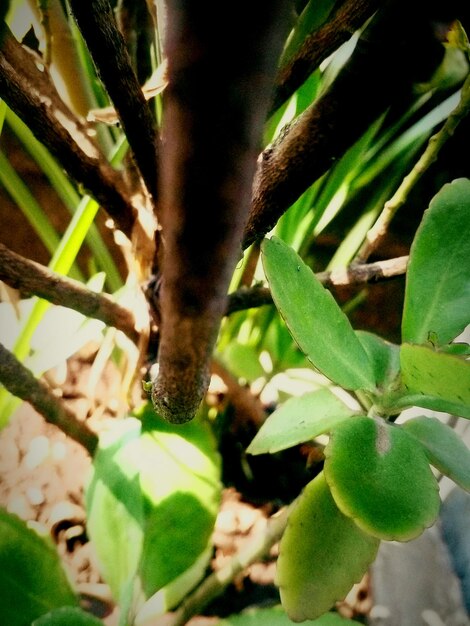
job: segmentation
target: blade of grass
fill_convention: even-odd
[[[81,201],[49,264],[49,268],[64,275],[68,274],[93,221],[99,208],[99,204],[88,196],[84,196]],[[26,360],[30,350],[30,344],[33,334],[48,308],[50,304],[42,299],[36,298],[30,314],[25,318],[14,346],[13,353],[20,361]],[[10,395],[3,387],[0,391],[0,428],[7,424],[13,412],[21,402],[18,398]],[[127,143],[124,136],[114,147],[110,160],[113,165],[119,163],[127,150]],[[36,376],[40,376],[43,372],[33,372]]]
[[[80,201],[80,195],[57,162],[48,151],[35,137],[23,121],[8,108],[6,114],[6,120],[9,126],[49,180],[52,186],[69,211],[73,214]],[[111,292],[115,292],[122,286],[123,282],[113,258],[104,242],[96,225],[92,224],[88,233],[86,239],[99,268],[106,273],[107,286]]]
[[[7,106],[5,102],[0,98],[0,135],[1,135],[5,118]]]
[[[0,150],[0,182],[21,210],[48,251],[53,254],[60,242],[59,236],[45,215],[44,211],[10,163],[4,153]],[[76,267],[73,272],[73,277],[79,280],[83,280],[83,276]]]

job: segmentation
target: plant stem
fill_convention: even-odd
[[[129,191],[123,176],[110,165],[80,119],[73,115],[60,98],[46,71],[42,72],[37,69],[33,58],[13,36],[6,25],[0,55],[0,95],[20,118],[28,121],[28,125],[37,139],[43,143],[58,160],[66,171],[79,183],[81,183],[104,208],[120,229],[130,238],[136,212],[129,195]]]
[[[135,321],[132,312],[116,303],[106,294],[101,294],[88,289],[80,282],[61,275],[37,263],[10,251],[7,247],[0,243],[0,279],[11,287],[18,289],[25,295],[35,295],[52,303],[74,309],[86,316],[101,320],[106,324],[115,327],[125,333],[135,344],[138,340],[138,334],[135,328]]]
[[[169,621],[165,621],[165,626],[183,626],[192,617],[197,614],[213,599],[221,594],[237,575],[249,565],[263,558],[280,539],[287,525],[289,515],[297,500],[294,501],[269,520],[266,530],[256,537],[224,566],[207,577],[201,584],[182,604],[173,614]]]
[[[74,413],[67,408],[57,396],[42,382],[36,379],[30,370],[21,364],[12,353],[0,343],[0,381],[10,393],[31,404],[39,413],[43,415],[46,421],[59,427],[65,434],[79,443],[92,455],[97,447],[98,441],[97,435],[90,430],[87,425],[79,421]],[[0,422],[2,422],[2,416],[0,416]]]
[[[422,60],[434,59],[435,41],[429,22],[432,17],[429,6],[424,12],[405,0],[384,3],[376,13],[362,34],[353,53],[333,82],[280,136],[279,140],[265,149],[260,157],[254,182],[251,212],[244,233],[243,247],[246,248],[269,232],[288,208],[346,152],[391,105],[410,93],[411,85],[416,79],[416,64],[409,61],[418,54]]]
[[[276,81],[271,113],[281,106],[305,81],[308,77],[321,63],[325,59],[336,50],[353,35],[356,30],[379,8],[380,2],[376,0],[350,0],[340,5],[334,16],[321,27],[306,37],[300,49],[281,68]]]
[[[321,272],[316,274],[317,279],[325,286],[343,286],[368,283],[403,275],[406,271],[409,256],[403,256],[382,261],[361,265]],[[243,287],[229,294],[225,315],[229,315],[235,312],[264,305],[274,303],[269,288],[263,287],[253,287],[249,289]]]
[[[355,259],[355,263],[364,263],[381,243],[393,218],[406,201],[410,192],[423,175],[436,160],[442,147],[451,138],[460,122],[470,112],[470,73],[462,88],[460,102],[447,119],[442,128],[430,138],[425,150],[413,168],[404,179],[392,197],[385,204],[381,213],[372,227],[368,232],[364,242]]]
[[[95,0],[90,3],[85,3],[81,0],[69,0],[72,12],[96,66],[99,75],[115,107],[132,150],[137,164],[148,191],[156,205],[157,199],[157,172],[158,134],[156,124],[149,106],[144,97],[140,85],[132,67],[131,61],[123,38],[117,27],[112,7],[108,0]]]

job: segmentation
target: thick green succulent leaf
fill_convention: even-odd
[[[280,551],[277,564],[276,582],[279,586],[282,605],[290,618],[296,622],[320,617],[333,606],[335,602],[343,599],[355,583],[360,580],[375,557],[380,541],[365,533],[349,518],[343,515],[335,504],[322,472],[306,486],[290,515],[287,527],[280,542]]]
[[[329,431],[344,420],[348,418],[355,412],[348,407],[333,393],[329,389],[325,388],[298,396],[290,398],[271,414],[265,421],[249,446],[247,452],[254,455],[266,453],[273,453],[312,439],[321,434]]]
[[[204,552],[210,558],[207,551],[220,501],[220,461],[213,436],[207,424],[197,419],[185,425],[172,425],[161,419],[147,405],[138,415],[139,419],[131,418],[114,423],[113,428],[101,437],[99,449],[95,457],[93,474],[86,491],[88,523],[87,528],[96,551],[102,574],[117,600],[128,602],[133,590],[143,589],[144,600],[163,589],[161,598],[165,596],[164,590],[193,566]],[[179,591],[183,596],[189,589],[180,584]],[[182,579],[192,586],[195,581],[190,577]],[[163,598],[161,603],[162,611],[169,609]],[[175,590],[171,589],[173,601],[179,601],[181,596],[175,599]]]
[[[50,612],[42,616],[33,622],[30,626],[103,626],[103,622],[89,613],[87,613],[78,607],[61,607]]]
[[[215,626],[292,626],[293,623],[281,606],[277,606],[269,608],[251,609],[242,612],[244,613],[234,615],[216,622]],[[305,626],[359,626],[359,622],[347,619],[336,613],[331,612],[313,620],[307,620],[304,622]]]
[[[42,537],[17,517],[0,508],[0,599],[2,624],[10,626],[28,626],[33,620],[55,608],[67,605],[74,606],[78,605],[78,599],[70,584],[54,545],[47,537]]]
[[[464,417],[470,418],[470,362],[460,357],[442,352],[438,352],[425,346],[402,344],[400,352],[402,382],[406,389],[407,395],[416,396],[415,403],[419,406],[423,406],[449,412]],[[434,403],[431,398],[435,398]]]
[[[297,344],[317,369],[331,380],[347,389],[362,389],[373,390],[375,386],[375,378],[371,363],[364,349],[355,334],[347,317],[341,310],[331,293],[322,285],[297,253],[278,238],[264,239],[261,248],[263,265],[275,304]]]
[[[387,341],[375,334],[367,331],[357,330],[356,334],[370,359],[375,377],[375,381],[378,388],[383,389],[387,387],[398,375],[400,368],[400,353],[399,346],[391,343]]]
[[[427,342],[430,332],[436,338],[439,345],[447,344],[463,331],[470,321],[470,179],[461,178],[443,186],[433,199],[424,214],[411,248],[407,275],[402,326],[402,337],[404,342],[423,344]]]
[[[404,429],[419,440],[424,447],[430,463],[464,489],[470,492],[470,451],[455,431],[450,427],[436,418],[420,416],[406,421],[403,425]]]
[[[325,476],[337,505],[342,512],[349,517],[364,531],[380,539],[406,541],[419,536],[425,528],[431,526],[437,518],[440,504],[438,485],[421,444],[400,427],[366,417],[352,417],[333,431],[325,451]]]

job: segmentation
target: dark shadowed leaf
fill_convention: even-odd
[[[77,607],[62,607],[46,614],[33,622],[31,626],[103,626],[103,622],[97,618]]]
[[[17,517],[0,508],[0,605],[1,623],[10,626],[27,626],[35,619],[55,608],[67,605],[74,606],[78,604],[78,598],[72,589],[66,574],[62,567],[55,547],[48,537],[41,537]]]

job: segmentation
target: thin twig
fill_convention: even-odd
[[[460,102],[448,118],[440,130],[430,138],[425,150],[417,162],[390,199],[386,202],[382,211],[374,224],[367,233],[364,242],[355,259],[355,263],[364,263],[379,246],[386,234],[393,217],[406,201],[410,192],[423,175],[437,159],[440,151],[446,142],[451,138],[460,122],[470,111],[470,73],[462,88]]]
[[[17,41],[5,24],[2,47],[0,54],[0,95],[8,105],[28,126],[38,140],[42,142],[58,160],[63,168],[97,200],[115,222],[117,227],[130,237],[135,218],[136,211],[129,197],[129,192],[121,174],[112,168],[80,119],[75,116],[61,99],[50,79],[45,68],[41,72],[32,55]]]
[[[36,379],[32,372],[19,362],[13,354],[0,343],[0,381],[10,393],[29,403],[50,423],[58,427],[68,436],[80,444],[92,455],[97,447],[98,441],[97,435],[90,430],[86,424],[78,420],[77,416],[62,403],[43,382]]]
[[[56,273],[40,264],[25,258],[10,250],[4,245],[0,243],[0,279],[13,288],[20,290],[23,295],[36,295],[52,303],[76,310],[86,316],[103,321],[106,325],[113,326],[125,333],[135,344],[140,336],[135,327],[135,321],[133,313],[116,303],[110,296],[92,291],[79,282]]]
[[[241,385],[236,377],[231,374],[219,360],[213,358],[212,365],[212,373],[218,375],[227,387],[227,394],[236,412],[236,416],[235,420],[237,424],[244,423],[249,421],[258,428],[266,420],[267,415],[259,399],[246,387]],[[236,425],[232,423],[232,428]]]
[[[117,26],[112,8],[108,0],[94,0],[88,3],[81,0],[71,0],[70,4],[74,16],[94,61],[99,75],[116,109],[145,184],[155,203],[157,199],[157,160],[158,136],[156,124],[133,69],[125,42]]]
[[[396,0],[387,3],[375,14],[359,40],[350,58],[329,87],[259,156],[257,173],[254,180],[251,212],[245,230],[243,241],[243,248],[260,239],[273,228],[285,211],[353,145],[382,113],[409,93],[416,76],[417,63],[410,63],[410,58],[435,59],[435,39],[429,24],[429,15],[405,0]]]
[[[211,600],[220,595],[239,573],[251,564],[263,558],[280,539],[286,527],[290,513],[297,500],[294,500],[291,504],[269,519],[266,530],[257,536],[237,554],[232,557],[228,563],[205,579],[201,584],[182,604],[172,615],[169,620],[167,616],[163,617],[165,626],[182,626],[187,623],[190,618],[198,614]]]
[[[316,276],[324,286],[344,286],[376,282],[384,279],[388,279],[405,274],[409,256],[404,256],[362,265],[356,265],[345,268],[339,268],[329,272],[316,273]],[[271,293],[268,287],[256,286],[251,288],[242,288],[229,294],[226,312],[225,314],[229,315],[235,312],[265,305],[273,304]]]
[[[319,65],[342,44],[350,38],[358,28],[362,26],[381,4],[380,0],[349,0],[340,6],[331,19],[317,30],[306,37],[302,45],[292,58],[281,68],[276,81],[271,113],[284,103],[302,84]]]

